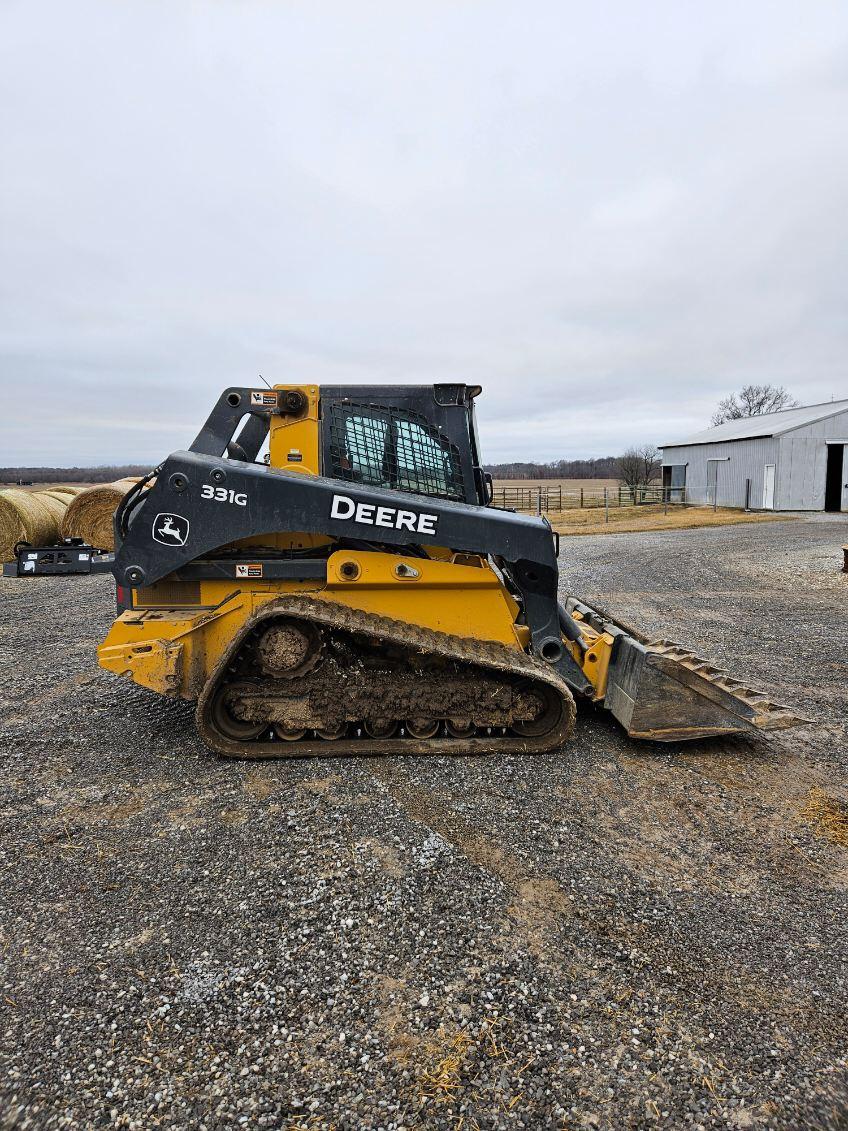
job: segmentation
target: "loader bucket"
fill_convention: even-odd
[[[804,722],[788,708],[772,703],[763,693],[755,691],[680,645],[667,641],[649,641],[573,598],[566,605],[569,612],[577,610],[591,626],[615,636],[615,645],[609,669],[604,705],[625,728],[631,737],[667,742],[783,728]]]

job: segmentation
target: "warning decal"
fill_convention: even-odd
[[[250,392],[251,406],[268,407],[277,407],[277,395],[274,391],[254,390]]]
[[[263,567],[261,563],[253,564],[236,564],[235,571],[236,578],[261,578],[263,575]]]

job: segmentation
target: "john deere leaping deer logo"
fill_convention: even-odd
[[[152,536],[155,541],[168,546],[182,546],[186,543],[189,532],[189,520],[182,516],[171,513],[160,513],[155,518],[152,529]]]

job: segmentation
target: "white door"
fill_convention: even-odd
[[[763,499],[763,510],[774,510],[775,465],[765,465],[764,470]]]
[[[708,505],[717,506],[717,492],[718,462],[714,460],[709,460],[707,466],[707,501]]]

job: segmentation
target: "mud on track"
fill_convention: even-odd
[[[10,1127],[272,1127],[505,1127],[838,1127],[848,1118],[846,1075],[848,852],[808,823],[810,789],[847,801],[848,577],[837,572],[846,523],[800,522],[564,541],[563,588],[600,602],[649,632],[678,638],[816,720],[753,745],[738,740],[659,750],[627,741],[603,714],[581,710],[575,739],[561,755],[235,763],[210,756],[195,737],[191,705],[164,701],[98,670],[92,653],[113,612],[108,578],[0,582],[0,818],[3,885],[0,894],[0,1108]]]

